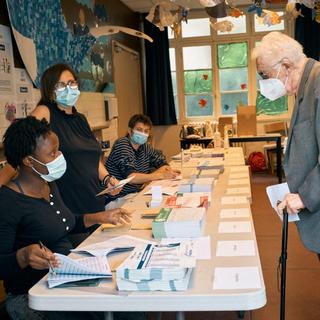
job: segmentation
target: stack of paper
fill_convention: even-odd
[[[218,157],[216,158],[212,158],[209,160],[202,161],[197,167],[198,170],[214,169],[218,169],[223,170],[224,166],[224,162],[223,158]]]
[[[49,289],[60,285],[66,283],[85,280],[89,279],[104,278],[111,278],[112,276],[108,262],[106,257],[93,257],[74,260],[62,254],[54,253],[59,262],[59,267],[54,267],[54,272],[50,272],[48,276],[48,283]]]
[[[90,245],[84,246],[71,250],[72,252],[83,253],[87,253],[94,256],[105,256],[109,254],[109,253],[113,253],[127,251],[134,249],[136,246],[151,242],[148,240],[127,235],[123,235],[121,236],[115,237],[102,242],[95,243]]]
[[[200,170],[197,177],[200,178],[213,178],[217,179],[219,175],[222,172],[218,169],[207,169],[205,170]]]
[[[211,192],[213,188],[214,178],[199,178],[193,177],[189,179],[185,179],[181,180],[179,187],[178,192]]]
[[[164,207],[169,208],[196,208],[203,207],[207,209],[209,206],[211,202],[211,192],[193,192],[191,193],[179,193],[175,196],[168,197],[164,203]]]
[[[116,281],[119,290],[142,291],[151,291],[158,290],[167,291],[186,290],[188,286],[189,281],[192,270],[195,266],[196,260],[192,255],[186,255],[185,252],[189,254],[191,250],[187,249],[182,243],[175,243],[166,245],[157,245],[149,244],[136,248],[132,253],[116,270]]]
[[[179,237],[200,237],[203,231],[203,227],[206,209],[204,208],[162,208],[159,214],[152,223],[152,230],[154,238]]]

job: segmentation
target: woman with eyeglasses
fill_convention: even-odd
[[[74,71],[67,64],[57,64],[48,68],[43,74],[41,80],[41,98],[37,106],[31,114],[38,119],[46,119],[50,124],[52,129],[58,136],[60,143],[60,148],[66,158],[67,166],[66,173],[57,182],[58,187],[64,202],[71,211],[78,214],[88,213],[92,213],[104,210],[104,205],[105,197],[96,197],[96,194],[100,192],[104,187],[113,186],[117,181],[115,178],[111,177],[100,159],[102,153],[101,148],[91,130],[87,120],[84,115],[78,112],[75,106],[80,94],[78,87],[77,79]],[[74,245],[85,238],[85,234],[74,239]],[[10,170],[10,166],[4,169],[4,176]],[[113,191],[113,195],[118,193],[120,189]],[[7,182],[4,178],[2,181],[1,185]]]

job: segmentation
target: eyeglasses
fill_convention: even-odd
[[[61,92],[65,90],[67,86],[72,89],[78,89],[78,82],[75,80],[70,80],[66,83],[65,83],[61,81],[57,82],[54,88],[56,89],[54,90]]]
[[[267,79],[270,77],[268,76],[262,72],[257,72],[258,75],[263,79]]]

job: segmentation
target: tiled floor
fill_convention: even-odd
[[[254,311],[250,314],[246,312],[244,320],[271,320],[280,319],[280,310],[279,305],[280,299],[280,295],[277,288],[277,268],[281,247],[281,222],[275,214],[269,204],[265,191],[266,186],[277,183],[277,179],[270,175],[262,174],[252,176],[252,190],[253,196],[252,211],[266,288],[267,292],[267,303],[265,307]],[[286,316],[286,320],[320,320],[320,263],[315,254],[306,250],[301,243],[294,223],[289,225],[288,249],[287,272]],[[236,312],[190,312],[186,314],[186,320],[238,320]],[[164,320],[175,320],[175,313],[163,313],[161,319]],[[150,319],[156,319],[156,314],[150,314]]]

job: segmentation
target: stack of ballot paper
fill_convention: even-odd
[[[197,167],[198,170],[214,169],[218,169],[223,170],[224,166],[224,162],[223,158],[217,157],[215,158],[210,158],[210,160],[207,160],[201,161]]]
[[[213,188],[214,178],[198,178],[198,180],[195,176],[189,179],[184,179],[180,181],[178,192],[211,192]]]
[[[162,208],[159,213],[157,217],[153,220],[152,225],[152,230],[154,238],[181,237],[199,237],[202,235],[205,216],[206,209],[202,207],[203,208]]]
[[[111,278],[112,276],[110,268],[106,257],[93,257],[74,260],[62,254],[54,253],[59,262],[59,267],[54,267],[54,272],[50,272],[47,279],[49,288],[51,288],[67,283],[85,280],[91,279],[102,278]]]
[[[207,209],[209,206],[211,202],[211,192],[194,192],[190,193],[179,193],[175,196],[171,196],[167,198],[164,204],[164,207],[169,208],[196,208],[203,207]]]
[[[213,178],[217,179],[221,171],[218,169],[207,169],[203,170],[199,170],[197,177],[200,178]]]
[[[148,243],[152,241],[127,235],[122,235],[117,237],[116,237],[100,242],[91,244],[86,246],[82,246],[71,250],[72,252],[89,254],[95,256],[105,256],[111,253],[115,253],[119,252],[128,251],[134,249],[134,247]]]
[[[158,290],[165,291],[187,290],[188,285],[192,270],[195,266],[196,260],[192,253],[192,248],[187,247],[189,243],[172,243],[174,244],[162,245],[149,244],[135,248],[131,255],[116,269],[116,281],[119,290],[142,291],[154,291]]]

